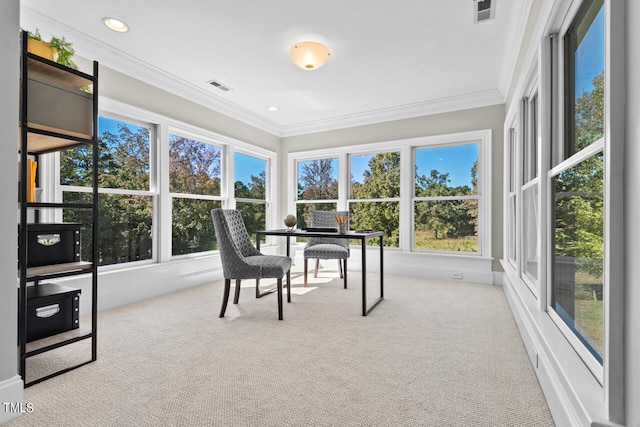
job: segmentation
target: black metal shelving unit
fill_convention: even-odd
[[[20,130],[19,152],[20,164],[19,218],[18,229],[18,275],[19,279],[18,298],[18,342],[20,358],[20,372],[26,387],[43,381],[92,362],[97,359],[98,221],[98,130],[98,63],[94,61],[92,75],[63,66],[29,52],[28,47],[28,33],[22,31]],[[89,203],[59,203],[28,200],[27,169],[27,159],[37,160],[43,154],[72,149],[84,146],[91,146],[93,184]],[[91,211],[91,236],[84,236],[91,239],[91,259],[87,261],[78,260],[48,265],[29,266],[28,257],[29,227],[39,222],[40,212],[48,209],[57,210],[66,209]],[[28,304],[31,298],[49,294],[44,291],[45,287],[52,288],[56,285],[48,280],[83,274],[91,274],[91,311],[89,328],[76,328],[53,334],[42,339],[28,340]],[[91,340],[91,354],[86,361],[74,363],[29,381],[27,377],[27,359],[83,340]],[[66,125],[66,119],[77,115],[77,111],[65,111],[66,102],[54,95],[56,90],[72,94],[81,92],[91,111],[82,111],[82,115],[90,116],[91,123],[86,123],[86,130],[82,131]],[[56,111],[52,119],[50,114],[34,113],[44,108]],[[83,91],[86,87],[92,87],[91,95]],[[60,124],[56,123],[56,113],[61,119]],[[45,88],[38,93],[38,84]],[[73,308],[78,309],[79,300]],[[34,100],[40,105],[33,106]],[[36,79],[46,83],[36,83]],[[46,116],[43,121],[40,116]]]

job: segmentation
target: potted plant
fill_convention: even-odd
[[[35,33],[29,32],[29,41],[28,50],[33,53],[73,69],[77,69],[77,65],[71,59],[75,53],[71,43],[64,38],[52,37],[49,42],[44,42],[38,29],[36,29]]]

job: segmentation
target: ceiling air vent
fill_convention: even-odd
[[[474,0],[474,23],[486,22],[493,19],[495,15],[495,0]]]
[[[232,89],[225,85],[215,80],[211,80],[206,83],[208,83],[213,86],[223,91],[231,91]]]

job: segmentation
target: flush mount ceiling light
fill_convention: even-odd
[[[276,106],[268,106],[266,107],[267,111],[271,112],[275,112],[279,111],[279,108]]]
[[[127,32],[129,28],[127,24],[124,22],[116,18],[108,17],[101,19],[105,26],[106,26],[110,29],[117,32]]]
[[[291,47],[289,54],[293,62],[299,67],[306,70],[314,70],[321,67],[326,62],[330,55],[329,49],[321,43],[308,41],[298,43]]]

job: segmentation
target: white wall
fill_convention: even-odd
[[[18,416],[21,412],[11,412],[4,403],[22,403],[23,393],[22,379],[16,374],[18,369],[17,328],[17,260],[16,235],[17,231],[16,214],[18,196],[17,183],[17,149],[18,134],[17,125],[19,118],[18,102],[19,98],[19,66],[20,50],[19,19],[19,0],[2,0],[0,4],[0,81],[0,92],[2,96],[0,103],[0,129],[2,129],[2,154],[0,158],[0,201],[0,235],[0,243],[0,424]]]
[[[640,181],[640,94],[640,27],[637,22],[640,18],[640,3],[636,0],[626,0],[626,61],[627,96],[625,160],[624,168],[625,178],[624,194],[627,204],[624,210],[625,215],[624,228],[628,237],[625,243],[625,311],[625,328],[624,332],[625,346],[625,409],[626,425],[632,427],[640,427],[640,287],[636,281],[640,274],[640,247],[637,240],[640,235],[640,195],[638,190]]]

